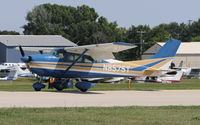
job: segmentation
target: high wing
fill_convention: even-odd
[[[69,52],[80,54],[86,49],[87,49],[86,55],[90,55],[95,60],[99,61],[105,59],[114,59],[113,52],[118,52],[129,49],[137,47],[136,45],[128,43],[122,42],[115,42],[111,43],[97,44],[87,45],[71,47],[57,47],[53,48],[43,47],[23,47],[23,50],[30,51],[37,51],[50,52],[51,50],[58,49],[63,49]],[[18,48],[19,47],[15,48],[18,49]]]
[[[112,43],[98,44],[88,45],[73,47],[69,47],[63,48],[68,52],[76,53],[81,54],[85,49],[89,50],[84,54],[89,55],[95,59],[96,60],[110,59],[114,59],[113,52],[118,52],[129,49],[137,47],[136,45],[128,43],[120,42],[114,42]]]

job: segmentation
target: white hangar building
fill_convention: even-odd
[[[178,50],[174,60],[173,62],[174,62],[177,67],[178,65],[182,60],[183,62],[183,67],[200,67],[200,42],[182,42]],[[142,59],[146,59],[150,57],[156,53],[165,43],[161,42],[159,42],[157,43],[144,52],[142,56]]]

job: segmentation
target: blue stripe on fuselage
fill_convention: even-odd
[[[30,68],[31,71],[36,73],[37,74],[41,76],[49,76],[59,78],[88,78],[103,77],[129,77],[133,75],[122,75],[114,73],[113,74],[107,73],[103,73],[87,72],[73,71],[69,71],[65,73],[64,72],[66,71],[62,70],[47,69],[39,68]]]
[[[152,63],[147,64],[143,66],[140,66],[135,68],[129,69],[132,71],[144,71],[144,70],[153,66],[157,64],[166,60],[167,59],[163,59]]]

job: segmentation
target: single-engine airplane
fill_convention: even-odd
[[[136,47],[136,45],[121,42],[117,42],[104,44],[99,44],[71,47],[54,49],[50,54],[41,54],[35,55],[25,56],[24,51],[26,48],[19,46],[20,51],[22,56],[21,60],[26,63],[31,72],[43,77],[44,76],[52,77],[55,79],[51,85],[58,90],[62,90],[69,87],[69,83],[70,79],[88,78],[111,77],[122,77],[145,76],[160,76],[166,73],[171,74],[177,73],[174,71],[168,71],[168,69],[174,56],[175,56],[176,52],[180,45],[181,41],[173,39],[170,39],[155,55],[148,59],[144,60],[133,61],[121,62],[110,63],[98,62],[98,61],[106,59],[111,59],[114,57],[112,53],[117,52]],[[75,85],[78,89],[84,92],[94,86],[92,83],[79,81]],[[39,91],[46,86],[39,79],[39,82],[33,84],[33,88],[37,91]],[[39,51],[36,47],[35,50]],[[45,48],[42,49],[45,51]],[[31,48],[27,48],[28,50]]]

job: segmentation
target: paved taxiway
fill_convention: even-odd
[[[115,106],[131,106],[135,105],[140,106],[154,106],[177,105],[200,105],[200,90],[172,90],[150,91],[135,91],[129,90],[131,91],[90,91],[85,93],[79,92],[72,92],[68,91],[64,92],[10,92],[0,91],[0,107],[74,107],[97,106],[102,106],[106,107]]]

